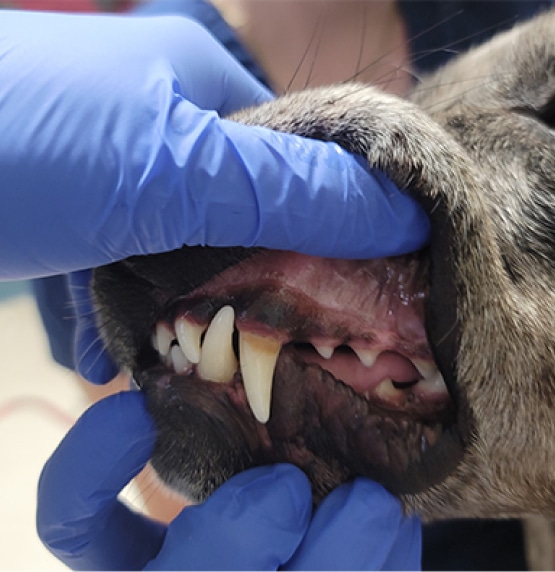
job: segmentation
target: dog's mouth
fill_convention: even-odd
[[[398,495],[417,493],[442,480],[455,466],[461,454],[456,428],[456,408],[431,354],[424,328],[424,305],[427,295],[427,258],[421,254],[371,261],[351,261],[317,258],[286,252],[264,251],[229,268],[191,292],[173,299],[165,306],[139,356],[135,379],[146,393],[161,436],[152,462],[164,480],[175,488],[199,499],[234,473],[254,465],[276,462],[294,462],[310,476],[317,500],[342,481],[360,475],[378,480]],[[200,489],[191,486],[189,473],[191,468],[210,475]],[[171,463],[167,451],[173,449]]]

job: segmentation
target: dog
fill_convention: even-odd
[[[492,38],[422,80],[406,101],[359,84],[345,84],[293,93],[231,117],[236,121],[337,143],[349,151],[363,156],[421,204],[431,220],[431,244],[419,253],[373,261],[342,261],[260,249],[189,247],[165,254],[132,258],[95,270],[93,288],[99,326],[108,349],[119,365],[130,370],[146,397],[160,434],[151,463],[164,483],[195,501],[201,501],[233,474],[259,464],[290,461],[303,469],[311,481],[316,503],[341,482],[360,475],[375,479],[399,497],[408,512],[417,512],[426,520],[456,518],[555,517],[555,23],[554,10]]]

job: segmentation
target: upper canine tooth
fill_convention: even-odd
[[[278,340],[246,332],[239,332],[240,365],[246,396],[255,418],[261,423],[266,423],[270,416],[272,385],[276,362],[282,345]]]
[[[364,366],[370,368],[375,364],[377,357],[380,352],[377,350],[353,349],[353,350],[360,360]]]
[[[162,356],[168,355],[171,345],[172,340],[175,339],[175,335],[168,325],[162,322],[158,322],[156,325],[156,342],[154,346]]]
[[[319,354],[320,355],[325,359],[329,359],[332,357],[335,348],[333,346],[312,344],[314,347]]]
[[[224,306],[217,313],[212,320],[206,332],[200,355],[200,359],[198,363],[197,370],[198,375],[203,379],[218,382],[227,382],[231,380],[237,370],[237,360],[234,353],[232,343],[233,343],[234,321],[235,314],[234,309],[230,306]]]
[[[195,324],[183,317],[177,319],[174,325],[177,338],[182,351],[189,361],[196,364],[199,362],[201,353],[200,342],[202,334],[206,328],[206,326]]]

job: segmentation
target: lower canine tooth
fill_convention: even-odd
[[[230,382],[237,370],[237,361],[233,350],[232,341],[234,329],[234,309],[230,306],[223,306],[214,317],[206,332],[197,369],[198,375],[203,379],[218,382]]]
[[[246,396],[255,418],[261,423],[266,423],[270,416],[272,385],[276,362],[282,345],[278,340],[245,332],[239,332],[240,354],[240,365]]]

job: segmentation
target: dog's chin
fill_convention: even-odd
[[[316,503],[339,484],[357,476],[373,478],[398,495],[416,495],[441,482],[459,463],[463,450],[456,405],[432,357],[423,326],[424,306],[427,294],[427,260],[423,254],[373,261],[349,261],[315,258],[284,252],[262,252],[231,266],[188,293],[169,297],[136,355],[134,377],[145,395],[158,429],[158,439],[152,463],[164,483],[193,500],[202,500],[233,474],[254,466],[279,462],[293,463],[303,469],[311,481]]]

